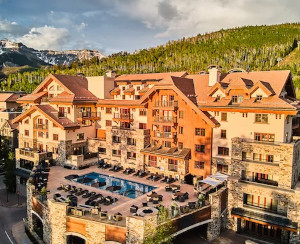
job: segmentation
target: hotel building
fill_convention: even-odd
[[[271,71],[249,72],[234,70],[221,74],[219,67],[211,66],[208,71],[195,75],[190,75],[185,72],[123,75],[118,76],[112,71],[101,77],[89,77],[61,75],[49,75],[36,89],[32,94],[22,97],[17,100],[27,110],[14,120],[19,126],[19,147],[16,151],[17,167],[27,173],[28,177],[33,167],[44,161],[76,170],[95,164],[102,160],[111,164],[175,178],[181,183],[196,185],[208,176],[217,173],[224,173],[229,175],[227,183],[227,197],[218,198],[221,207],[216,214],[211,212],[210,218],[212,222],[208,227],[210,235],[215,237],[220,231],[221,227],[285,243],[299,243],[300,202],[299,183],[300,168],[299,155],[300,149],[298,112],[300,105],[296,97],[290,71]],[[19,189],[25,193],[25,186],[19,185]],[[215,201],[210,196],[211,204]]]

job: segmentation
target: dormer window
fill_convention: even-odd
[[[221,97],[222,96],[218,95],[217,96],[215,100],[215,102],[216,102],[220,101]]]
[[[140,86],[137,86],[137,91],[140,91]]]
[[[263,96],[261,95],[257,95],[256,98],[257,99],[254,101],[259,102],[262,100]]]
[[[232,104],[237,103],[241,103],[243,100],[243,96],[241,95],[237,95],[239,96],[235,95],[233,96],[232,97],[232,101],[231,99]]]

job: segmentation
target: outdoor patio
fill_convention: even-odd
[[[68,184],[77,188],[81,188],[90,192],[96,192],[96,194],[101,194],[105,197],[110,196],[118,199],[118,201],[108,206],[101,204],[101,211],[107,211],[108,214],[120,213],[124,216],[129,216],[133,214],[130,211],[131,206],[134,205],[140,209],[144,206],[142,204],[147,202],[147,195],[151,195],[151,191],[134,199],[115,193],[110,192],[106,190],[97,188],[90,186],[65,179],[65,176],[76,174],[80,176],[93,172],[112,176],[123,179],[156,187],[155,191],[158,195],[162,195],[162,200],[158,203],[166,207],[171,208],[173,202],[172,197],[173,195],[171,191],[167,192],[164,188],[169,184],[156,181],[146,180],[147,176],[142,178],[136,176],[123,174],[123,171],[117,172],[109,171],[109,169],[101,169],[95,166],[80,170],[72,170],[64,168],[60,166],[52,166],[50,170],[47,187],[47,190],[51,192],[48,195],[48,199],[53,199],[53,194],[58,193],[65,197],[71,193],[56,189],[62,185],[60,184],[66,185]],[[184,193],[188,193],[189,197],[183,202],[176,201],[177,206],[186,206],[190,202],[196,202],[197,198],[194,194],[194,188],[192,185],[182,184],[176,181],[174,185],[180,185],[180,192]],[[78,206],[85,203],[88,198],[82,198],[82,196],[78,196]],[[148,207],[154,207],[158,205],[148,201]]]

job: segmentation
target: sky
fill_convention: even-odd
[[[153,47],[165,43],[169,40],[173,40],[228,28],[249,25],[279,24],[289,22],[300,22],[300,0],[0,0],[0,39],[7,39],[23,43],[28,46],[39,50],[48,49],[55,50],[88,49],[98,50],[107,55],[121,51],[133,52],[140,49]]]

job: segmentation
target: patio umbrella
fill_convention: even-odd
[[[121,190],[121,186],[120,186],[114,185],[116,186],[109,186],[105,189],[112,192]]]

